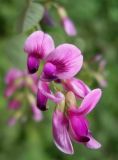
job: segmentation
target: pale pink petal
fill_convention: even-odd
[[[22,76],[23,74],[23,72],[15,68],[11,68],[13,69],[10,69],[6,75],[5,79],[5,83],[8,84],[12,83],[14,80]]]
[[[67,79],[71,78],[77,74],[80,70],[82,66],[83,62],[83,57],[81,53],[80,49],[75,46],[71,44],[61,44],[63,45],[59,45],[55,50],[50,53],[46,59],[46,60],[48,63],[52,63],[56,67],[56,71],[55,76],[57,76],[58,79]]]
[[[39,81],[38,87],[41,93],[42,94],[46,97],[50,99],[56,103],[59,103],[61,100],[62,102],[62,100],[64,97],[64,95],[60,92],[55,93],[57,94],[53,94],[51,90],[49,88],[49,83],[47,82]]]
[[[91,140],[86,143],[85,142],[85,146],[91,149],[98,149],[102,146],[101,145],[98,141],[94,139],[90,133],[88,134],[90,135],[88,135],[90,139]]]
[[[54,43],[52,37],[49,35],[41,31],[36,31],[34,32],[26,39],[24,47],[24,51],[29,54],[33,54],[37,56],[37,57],[43,59],[41,58],[45,58],[52,50],[53,52],[54,47]]]
[[[87,85],[82,81],[78,79],[74,78],[70,78],[72,79],[68,79],[63,82],[63,85],[66,90],[71,91],[78,97],[76,98],[83,98],[91,91]]]
[[[42,117],[42,112],[36,107],[38,106],[33,105],[32,108],[33,115],[33,119],[38,122],[42,120],[43,116]]]
[[[63,26],[65,31],[67,34],[67,35],[72,36],[76,36],[77,35],[77,31],[74,24],[71,19],[67,18],[69,17],[64,17],[66,18],[63,18],[62,23]]]
[[[91,112],[99,101],[101,97],[102,93],[101,89],[95,89],[93,90],[85,97],[78,110],[78,113],[81,114],[87,115],[87,114]]]
[[[74,153],[73,148],[69,135],[67,128],[68,126],[68,122],[66,118],[63,113],[57,110],[57,112],[56,110],[53,114],[52,127],[53,125],[53,132],[54,142],[58,149],[67,154],[72,154]]]

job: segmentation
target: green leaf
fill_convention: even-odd
[[[44,10],[42,6],[43,5],[41,5],[38,3],[31,2],[29,8],[27,10],[26,15],[24,20],[23,29],[24,32],[29,30],[38,25],[38,23],[41,19],[43,16]]]
[[[10,63],[11,63],[11,66],[13,66],[23,69],[27,68],[26,67],[26,54],[25,54],[23,49],[25,40],[26,39],[26,35],[22,34],[20,35],[18,35],[14,37],[7,41],[5,51],[6,54]]]

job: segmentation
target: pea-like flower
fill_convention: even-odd
[[[41,78],[43,80],[50,81],[58,79],[67,79],[71,78],[77,74],[80,70],[82,66],[83,62],[83,55],[81,53],[80,49],[75,46],[71,44],[64,44],[60,45],[47,56],[45,60],[46,62],[44,66],[43,71]]]
[[[51,36],[41,31],[36,31],[34,32],[26,39],[24,47],[24,51],[28,54],[27,65],[29,73],[34,73],[38,70],[40,63],[40,61],[43,59],[44,60],[50,52],[54,50],[54,42]]]
[[[76,102],[76,101],[70,98],[75,98],[73,93],[68,91],[67,96],[68,98],[66,99],[67,103],[69,106],[66,113],[58,109],[54,112],[53,117],[53,122],[52,120],[53,126],[53,133],[54,141],[57,147],[63,152],[67,154],[72,154],[74,153],[72,144],[71,139],[71,138],[77,142],[80,143],[84,144],[87,147],[93,149],[97,149],[101,147],[101,144],[93,138],[91,131],[90,132],[88,121],[86,117],[94,108],[100,99],[101,95],[101,90],[99,89],[95,89],[93,90],[87,94],[83,100],[79,108],[77,107]],[[69,92],[70,96],[68,96],[68,94]]]

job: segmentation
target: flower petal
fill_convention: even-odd
[[[101,89],[95,89],[93,90],[85,97],[78,110],[78,113],[86,115],[91,112],[99,101],[101,97],[102,94]]]
[[[42,114],[42,112],[36,107],[38,106],[33,105],[32,108],[33,115],[33,119],[38,122],[39,121],[41,121],[43,117]]]
[[[86,119],[82,116],[74,115],[72,111],[72,115],[71,113],[71,109],[69,109],[68,113],[69,123],[69,127],[70,133],[73,139],[79,142],[87,142],[89,141],[89,137],[87,136],[88,134],[88,127],[86,121]]]
[[[86,143],[85,142],[85,146],[91,149],[98,149],[102,146],[101,145],[98,141],[94,139],[90,133],[88,134],[90,135],[88,135],[90,139],[91,140]]]
[[[66,90],[71,91],[78,97],[76,98],[80,98],[78,99],[83,98],[91,91],[89,88],[84,82],[80,80],[75,78],[70,78],[72,79],[68,79],[63,82],[63,85]]]
[[[24,51],[29,54],[33,54],[38,56],[38,58],[44,59],[52,50],[53,52],[54,47],[54,43],[52,37],[49,35],[41,31],[36,31],[32,33],[26,40],[24,47]]]
[[[31,54],[28,56],[27,63],[27,65],[29,73],[33,74],[34,73],[38,70],[40,62],[39,58],[38,58],[35,56]]]
[[[62,93],[60,92],[58,92],[55,94],[52,93],[49,87],[49,83],[47,82],[39,81],[38,87],[41,93],[41,94],[50,99],[56,103],[59,103],[61,100],[62,102],[62,100],[64,97]]]
[[[62,24],[63,25],[65,32],[66,32],[68,36],[76,36],[77,35],[77,31],[74,24],[70,18],[69,17],[65,17],[64,19],[63,17]]]
[[[54,66],[55,64],[56,70],[56,74],[57,78],[62,79],[67,79],[71,78],[79,72],[82,66],[83,62],[83,57],[80,50],[75,46],[71,44],[61,44],[63,45],[59,45],[55,50],[50,53],[46,59],[46,61],[53,64]]]
[[[23,75],[23,72],[15,68],[11,68],[13,69],[10,69],[6,75],[5,80],[6,84],[10,84],[15,80]]]
[[[58,149],[67,154],[72,154],[74,153],[73,148],[69,135],[67,128],[68,124],[68,122],[66,118],[63,113],[57,110],[53,113],[53,118],[52,122],[53,128],[53,132],[54,142]]]

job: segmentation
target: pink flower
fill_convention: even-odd
[[[72,154],[74,153],[72,144],[70,138],[71,138],[77,142],[82,143],[87,147],[93,149],[97,149],[101,147],[101,144],[94,139],[89,129],[89,126],[88,121],[86,117],[86,115],[90,113],[96,105],[100,99],[101,95],[101,90],[99,89],[95,89],[90,92],[87,95],[82,102],[79,108],[78,108],[75,106],[70,106],[67,111],[67,114],[62,112],[58,110],[55,111],[53,115],[53,122],[52,120],[53,126],[53,133],[54,141],[57,147],[63,152],[67,154]]]
[[[67,154],[73,154],[74,152],[70,137],[68,130],[68,126],[69,126],[68,120],[64,114],[64,113],[58,110],[56,110],[53,114],[53,122],[52,120],[53,132],[54,142],[58,149]]]
[[[46,60],[46,64],[44,65],[43,72],[41,79],[49,81],[59,79],[67,79],[71,78],[77,74],[80,70],[82,66],[83,62],[83,57],[81,53],[80,49],[75,46],[71,44],[64,44],[60,45],[47,56],[45,60]]]
[[[9,99],[8,100],[8,108],[14,110],[18,109],[17,110],[19,111],[14,113],[15,115],[9,118],[8,123],[10,125],[14,125],[18,119],[22,118],[23,117],[17,117],[17,113],[19,116],[20,111],[20,107],[22,106],[24,99],[24,93],[19,91],[21,90],[20,89],[26,88],[31,90],[31,93],[27,93],[25,96],[30,104],[32,108],[33,118],[34,120],[39,121],[42,119],[42,115],[41,111],[37,109],[35,99],[32,95],[37,93],[38,83],[38,76],[36,74],[30,75],[25,71],[22,71],[18,69],[14,69],[13,67],[7,74],[5,78],[6,86],[5,94],[6,98],[11,98]],[[21,116],[22,116],[22,110],[21,112]]]
[[[62,20],[62,24],[65,31],[68,36],[76,36],[77,35],[77,31],[75,26],[72,20],[68,17],[64,17]]]
[[[28,54],[27,65],[29,73],[34,73],[38,70],[40,62],[41,59],[45,59],[50,52],[54,50],[54,44],[53,40],[51,36],[41,31],[36,31],[30,35],[26,40],[24,47],[24,51]]]
[[[67,91],[71,91],[75,94],[77,98],[81,99],[85,97],[91,90],[89,88],[84,82],[80,80],[75,78],[70,78],[72,79],[68,79],[64,81],[62,81],[62,83],[64,87]]]
[[[18,88],[22,87],[23,83],[22,79],[23,73],[23,72],[17,69],[13,68],[11,69],[10,69],[8,73],[7,73],[5,78],[5,82],[7,85],[7,87],[5,91],[5,96],[8,97],[12,96],[12,95]],[[19,79],[19,80],[17,83],[16,80],[17,80]],[[20,79],[21,77],[21,81]]]
[[[47,104],[48,99],[52,100],[53,102],[58,103],[61,101],[62,101],[63,97],[63,94],[60,92],[55,93],[55,94],[51,91],[49,87],[50,83],[48,82],[39,81],[38,87],[37,100],[37,106],[40,110],[45,111],[47,108],[46,104]]]

